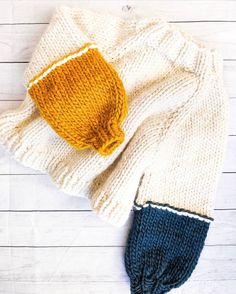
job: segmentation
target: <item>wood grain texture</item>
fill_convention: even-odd
[[[0,284],[0,294],[40,294],[44,293],[63,294],[85,294],[130,294],[128,282],[65,282],[53,282],[55,281],[47,282],[21,282],[15,281],[14,283],[10,282],[2,281]],[[220,293],[235,294],[236,281],[232,280],[224,280],[222,281],[214,281],[214,283],[211,281],[190,281],[182,286],[182,287],[173,291],[171,293],[180,294],[195,294],[204,293],[211,294]]]
[[[153,0],[143,1],[137,1],[111,0],[113,1],[99,0],[92,1],[86,0],[80,0],[79,3],[80,7],[97,11],[102,10],[108,13],[112,13],[121,17],[129,9],[134,11],[137,16],[148,16],[152,15],[161,16],[169,20],[174,21],[235,21],[236,5],[235,1],[223,1],[193,1],[189,0],[179,1],[167,0],[157,1]],[[5,11],[0,14],[1,23],[44,23],[49,22],[51,16],[54,10],[55,6],[66,5],[74,6],[78,5],[78,1],[65,0],[63,1],[54,0],[48,1],[24,1],[20,0],[11,2],[7,1],[1,1]]]
[[[35,282],[51,281],[54,282],[91,282],[106,282],[123,282],[128,280],[124,267],[123,259],[124,247],[65,247],[53,248],[9,247],[5,248],[1,247],[0,254],[0,269],[1,273],[0,277],[0,281]],[[227,248],[220,246],[206,246],[203,250],[201,258],[198,265],[191,278],[191,281],[205,281],[231,280],[235,278],[236,269],[235,264],[236,263],[235,250],[234,246],[227,246]]]
[[[91,208],[87,199],[67,195],[59,191],[47,176],[19,164],[0,145],[0,294],[91,294],[130,294],[129,281],[124,269],[123,258],[124,248],[132,216],[123,228],[117,229],[102,221],[91,212]],[[61,5],[79,6],[88,9],[108,12],[125,17],[161,16],[197,38],[222,51],[225,83],[230,100],[230,121],[229,136],[226,156],[216,195],[215,212],[215,221],[211,227],[202,256],[196,270],[189,281],[180,288],[171,292],[178,294],[235,294],[236,282],[236,84],[236,1],[199,1],[186,0],[136,1],[66,0],[62,1],[54,0],[16,0],[10,1],[2,0],[0,4],[0,112],[17,107],[24,98],[23,74],[33,51],[47,25],[56,6]]]
[[[34,212],[4,212],[0,211],[0,246],[41,246],[45,247],[58,246],[74,247],[89,246],[114,246],[125,247],[127,237],[131,222],[132,216],[126,224],[126,225],[120,228],[115,228],[98,218],[93,212],[87,211]],[[215,211],[214,220],[205,245],[209,246],[218,245],[223,246],[236,245],[236,234],[234,234],[236,227],[235,218],[236,220],[236,211]]]

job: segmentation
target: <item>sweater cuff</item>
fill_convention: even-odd
[[[147,206],[135,211],[134,216],[133,225],[130,232],[125,255],[125,264],[127,272],[130,278],[132,294],[139,294],[148,293],[163,294],[168,292],[172,289],[180,286],[189,278],[197,264],[200,255],[203,248],[209,227],[209,219],[204,220],[201,216],[201,219],[187,215],[178,213],[165,209],[155,208],[148,204]]]

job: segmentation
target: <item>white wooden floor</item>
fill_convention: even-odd
[[[123,263],[123,256],[129,224],[119,230],[101,221],[92,213],[86,200],[66,195],[58,191],[47,176],[30,169],[25,168],[18,164],[0,146],[0,294],[101,294],[129,294],[129,285]],[[224,77],[230,99],[231,111],[231,119],[227,155],[216,198],[215,222],[212,226],[205,248],[198,266],[191,279],[181,288],[172,292],[178,294],[236,294],[236,288],[236,1],[105,1],[67,1],[25,0],[5,1],[0,0],[0,112],[6,109],[15,108],[24,98],[25,90],[22,85],[23,74],[35,45],[46,27],[55,6],[61,3],[80,6],[97,10],[106,10],[115,14],[128,16],[130,12],[140,15],[160,15],[175,23],[188,32],[212,46],[222,49],[224,60]]]

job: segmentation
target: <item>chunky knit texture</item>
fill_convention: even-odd
[[[169,211],[163,207],[160,209],[149,204],[148,206],[135,212],[133,223],[129,238],[125,255],[125,261],[126,269],[131,281],[131,294],[163,294],[168,292],[172,289],[181,286],[190,276],[196,266],[198,260],[203,247],[204,243],[209,227],[209,222],[185,215],[178,215],[174,212]]]
[[[93,149],[78,150],[57,134],[42,117],[29,91],[25,100],[18,109],[3,113],[0,117],[0,142],[13,153],[15,158],[27,166],[48,173],[59,188],[72,195],[89,197],[93,208],[101,217],[118,226],[122,225],[127,219],[136,196],[136,204],[142,206],[149,201],[162,204],[166,204],[208,217],[212,216],[213,197],[224,153],[227,131],[228,101],[224,93],[221,77],[221,60],[216,52],[200,44],[171,25],[161,20],[155,19],[126,20],[110,15],[101,14],[85,10],[62,7],[57,10],[48,28],[42,37],[33,55],[25,74],[25,87],[49,65],[72,52],[76,52],[86,44],[95,44],[104,59],[113,67],[123,84],[127,96],[128,112],[121,126],[125,136],[124,141],[108,156],[102,156]],[[95,53],[93,48],[86,53]],[[123,135],[118,131],[118,138]]]
[[[124,134],[120,127],[127,113],[126,94],[122,83],[113,67],[107,63],[94,45],[86,43],[83,47],[62,57],[58,60],[52,63],[30,81],[28,87],[29,94],[36,104],[42,117],[47,121],[58,134],[74,147],[81,150],[90,147],[97,151],[103,155],[109,155],[124,141]]]

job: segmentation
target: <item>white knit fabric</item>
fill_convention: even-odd
[[[56,12],[48,28],[42,37],[33,55],[25,75],[25,85],[48,65],[63,55],[74,51],[79,48],[86,42],[94,43],[107,60],[116,70],[122,80],[128,96],[128,114],[122,126],[125,133],[125,141],[109,156],[105,157],[89,149],[79,151],[70,146],[52,130],[48,124],[41,118],[35,104],[27,93],[25,100],[18,109],[3,113],[0,117],[0,142],[13,153],[14,157],[25,165],[49,174],[57,186],[67,193],[90,198],[94,209],[101,217],[116,225],[122,225],[127,219],[135,198],[137,204],[143,205],[148,201],[167,204],[203,215],[212,216],[212,201],[215,190],[217,176],[221,168],[227,134],[228,108],[228,100],[224,93],[221,77],[221,60],[216,52],[196,42],[171,25],[161,20],[152,19],[126,20],[117,17],[74,8],[60,7]]]

